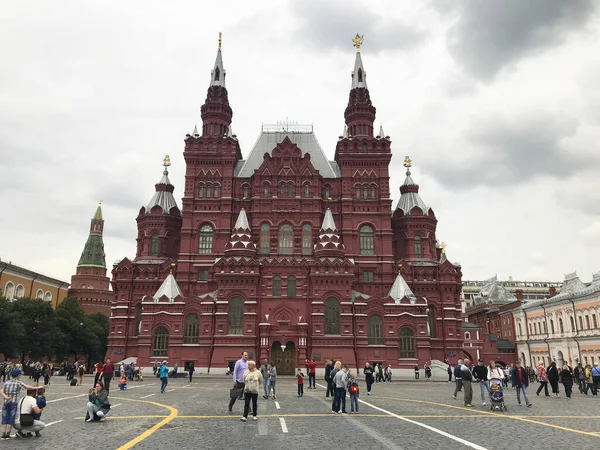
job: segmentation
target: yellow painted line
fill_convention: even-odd
[[[139,419],[154,418],[158,418],[162,419],[167,417],[169,416],[159,415],[142,415],[140,416],[107,416],[106,418],[107,422],[109,420],[131,419]],[[83,417],[77,417],[72,420],[82,420],[86,418],[82,416]]]
[[[537,424],[561,430],[594,437],[600,437],[600,434],[561,426],[542,422],[518,416],[513,416],[506,414],[500,414],[479,410],[473,410],[469,408],[428,401],[402,398],[388,397],[377,397],[379,398],[383,398],[403,401],[440,406],[455,409],[467,411],[474,413],[473,417],[476,417],[475,414],[494,416],[503,417],[508,419],[517,420],[525,422]],[[578,416],[573,416],[570,418],[575,418]]]
[[[118,450],[126,450],[130,449],[150,436],[163,426],[167,424],[175,418],[178,414],[178,410],[173,407],[155,402],[143,400],[124,398],[113,397],[114,399],[121,400],[145,403],[150,404],[168,409],[171,413],[169,415],[149,429],[144,432],[117,449]]]

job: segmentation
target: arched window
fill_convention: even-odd
[[[414,332],[409,328],[404,328],[400,330],[399,337],[399,348],[400,358],[415,358],[415,341]]]
[[[415,257],[422,257],[422,244],[421,239],[419,236],[415,236],[414,241],[414,253]]]
[[[569,319],[570,319],[571,331],[574,332],[576,331],[575,321],[573,316],[570,316]]]
[[[592,314],[593,327],[596,328],[598,328],[597,322],[597,318],[596,314]],[[18,295],[18,288],[17,290],[17,297]]]
[[[518,322],[518,329],[519,335],[520,335],[524,334],[522,332],[522,326],[520,322]]]
[[[44,294],[42,290],[40,289],[38,289],[36,293],[36,299],[43,299]]]
[[[355,195],[356,199],[360,199],[361,195],[361,189],[360,185],[357,185],[356,187],[356,191]]]
[[[260,233],[260,253],[263,254],[269,254],[270,250],[270,228],[268,224],[264,224],[261,226]]]
[[[362,68],[359,68],[358,73],[358,82],[363,82],[363,73]]]
[[[243,191],[243,198],[246,199],[249,197],[249,188],[248,186],[244,186]]]
[[[369,225],[363,225],[360,229],[359,233],[360,241],[360,255],[374,255],[374,235],[373,228]]]
[[[228,322],[228,334],[233,335],[243,335],[243,300],[239,297],[232,297],[229,303]]]
[[[272,293],[273,297],[280,297],[281,295],[281,277],[277,275],[273,277],[273,288]]]
[[[305,184],[304,187],[304,197],[309,197],[310,193],[310,186],[307,184]]]
[[[465,336],[465,340],[470,340],[470,332],[465,332],[464,334]]]
[[[165,327],[161,326],[154,331],[153,340],[153,346],[152,357],[168,357],[169,332]]]
[[[204,185],[201,185],[199,186],[198,197],[202,198],[203,196],[204,198]]]
[[[14,298],[15,286],[13,282],[8,282],[5,287],[4,295],[7,299],[11,300]]]
[[[362,144],[362,152],[365,153],[367,152],[367,144]]]
[[[291,183],[289,184],[288,185],[288,197],[293,197],[294,195],[294,191],[293,193],[294,187],[295,186]]]
[[[312,251],[312,230],[310,225],[309,224],[305,224],[302,228],[302,251],[303,255],[310,255]]]
[[[47,302],[51,302],[52,300],[52,294],[48,291],[47,291],[44,296],[44,300]]]
[[[584,329],[582,316],[579,316],[578,318],[579,326],[580,330],[583,330]]]
[[[270,189],[269,184],[264,184],[263,189],[263,196],[266,198],[270,196]]]
[[[337,299],[331,297],[327,298],[324,304],[325,322],[325,335],[340,335],[340,323],[339,303]]]
[[[293,254],[293,230],[291,225],[285,224],[280,227],[279,234],[279,253],[284,254]]]
[[[195,314],[189,314],[185,319],[184,344],[194,344],[198,343],[199,333],[199,317]]]
[[[218,185],[214,185],[213,188],[213,197],[215,198],[219,198],[219,194],[220,188],[219,190],[220,186]]]
[[[201,226],[200,230],[199,239],[199,254],[208,254],[212,253],[213,231],[213,227],[207,224]]]
[[[220,79],[220,70],[217,66],[214,72],[215,76],[214,74],[214,79],[215,81],[219,81]]]
[[[287,279],[287,297],[290,298],[295,298],[296,296],[296,277],[294,276],[289,276]]]
[[[371,199],[376,199],[376,188],[377,187],[373,186],[371,188]]]
[[[326,185],[325,188],[325,198],[327,199],[331,197],[331,189],[329,185]]]
[[[559,327],[560,333],[564,333],[564,326],[562,318],[560,318],[558,319],[559,323]]]
[[[429,307],[427,312],[430,337],[435,338],[436,336],[436,330],[435,315],[433,307]]]
[[[286,190],[285,186],[286,185],[282,183],[281,185],[280,183],[280,197],[285,197]]]
[[[153,234],[151,238],[151,242],[150,255],[154,256],[158,255],[159,249],[159,237],[157,234]]]
[[[364,186],[363,189],[363,199],[367,199],[368,197],[368,186]]]
[[[141,333],[140,332],[142,317],[143,307],[141,303],[140,303],[136,305],[135,313],[136,311],[136,319],[135,326],[134,335],[137,336]]]
[[[16,292],[16,298],[23,298],[24,296],[24,286],[22,285],[17,285]],[[594,317],[595,319],[595,316]]]
[[[586,324],[586,328],[588,329],[592,328],[590,326],[590,320],[589,315],[587,315],[585,316]]]
[[[381,317],[377,315],[373,315],[368,318],[368,345],[384,345],[383,330],[383,321]]]
[[[555,332],[554,322],[553,319],[550,319],[550,323],[551,333],[554,334]]]
[[[530,322],[528,326],[529,330],[529,333],[530,335],[533,334],[532,324]]]

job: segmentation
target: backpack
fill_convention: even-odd
[[[77,379],[74,378],[70,380],[70,386],[76,386],[77,384]]]
[[[352,394],[357,394],[359,390],[358,382],[354,381],[350,383],[349,388],[349,392]]]

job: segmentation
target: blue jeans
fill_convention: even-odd
[[[332,407],[333,412],[339,412],[341,406],[341,411],[345,413],[346,411],[346,392],[345,388],[337,388],[336,386],[335,391],[335,395]]]
[[[528,404],[530,403],[528,397],[527,393],[526,388],[525,386],[516,386],[516,391],[518,404],[521,404],[521,401],[520,394],[522,390],[523,394],[523,395],[526,402]]]
[[[352,394],[351,392],[350,396],[351,410],[351,412],[357,412],[359,411],[358,404],[358,395],[356,394]]]
[[[270,386],[270,378],[264,378],[263,380],[264,396],[268,397],[269,396]]]
[[[164,392],[168,384],[168,377],[162,377],[160,378],[162,383],[161,386],[161,392]]]
[[[485,392],[486,390],[489,397],[489,382],[487,381],[479,381],[479,383],[481,394],[481,400],[483,404],[484,402],[485,404],[486,400]]]

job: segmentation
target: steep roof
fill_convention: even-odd
[[[400,188],[401,194],[400,198],[395,209],[399,209],[403,211],[404,215],[409,215],[411,211],[415,206],[420,208],[423,212],[423,214],[427,215],[430,209],[421,198],[419,194],[419,186],[414,181],[411,176],[411,171],[407,169],[405,181]]]
[[[172,208],[178,208],[176,201],[173,195],[174,187],[171,183],[168,177],[168,171],[165,166],[161,180],[155,185],[156,189],[155,193],[146,207],[146,214],[149,214],[154,206],[160,206],[164,214],[169,214]]]
[[[99,204],[95,213],[93,217],[93,220],[103,220],[101,205],[102,204]]]
[[[415,303],[416,297],[411,290],[406,282],[403,278],[399,272],[389,292],[387,297],[393,298],[396,303],[400,303],[400,302],[405,296],[411,300],[411,303]]]
[[[153,296],[153,299],[158,302],[161,297],[166,296],[169,300],[169,302],[173,302],[175,298],[180,297],[184,297],[172,273],[170,273]]]
[[[264,127],[260,135],[246,160],[238,163],[240,165],[235,172],[235,176],[241,178],[250,178],[258,168],[262,165],[265,153],[272,155],[272,150],[283,141],[286,137],[299,147],[303,155],[307,152],[310,156],[312,165],[325,178],[339,178],[339,167],[336,171],[337,164],[333,162],[328,161],[311,127],[307,132],[305,127],[303,131],[293,131],[289,128],[278,131],[271,131],[268,127]]]
[[[474,296],[474,304],[484,304],[490,302],[494,304],[501,303],[509,303],[517,300],[516,296],[507,290],[502,284],[497,281],[497,277],[495,276],[488,280],[477,295]]]

